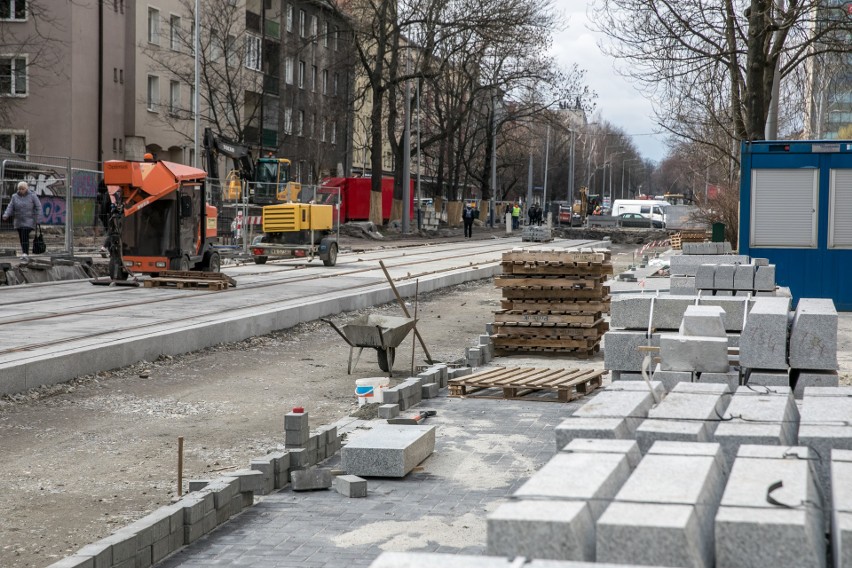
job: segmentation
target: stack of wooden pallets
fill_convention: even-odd
[[[671,236],[671,241],[672,249],[678,250],[682,250],[682,244],[688,242],[704,242],[707,238],[707,234],[705,230],[701,229],[685,229]]]
[[[599,350],[601,337],[609,328],[602,315],[609,312],[610,300],[606,280],[613,272],[609,250],[569,251],[562,249],[528,250],[516,249],[502,256],[503,275],[495,278],[495,285],[503,290],[502,310],[495,313],[493,342],[496,356],[520,352],[543,352],[568,353],[581,358],[589,357]]]

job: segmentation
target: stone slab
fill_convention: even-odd
[[[832,496],[831,509],[832,507],[831,529],[832,555],[834,559],[834,566],[838,568],[852,565],[852,451],[844,450],[832,450],[831,457],[831,473],[832,485],[835,489]]]
[[[728,358],[728,342],[727,337],[689,337],[672,334],[661,334],[660,343],[661,369],[667,371],[727,372],[730,366]]]
[[[703,264],[696,267],[695,278],[695,288],[698,290],[712,290],[715,286],[715,273],[717,264]]]
[[[588,502],[591,517],[596,520],[603,512],[607,504],[616,494],[628,478],[632,470],[629,453],[572,452],[570,453],[558,453],[514,493],[516,499],[545,501],[575,501]],[[577,483],[581,478],[583,483]]]
[[[762,266],[757,266],[754,281],[754,289],[758,291],[774,291],[776,288],[776,269],[775,265],[760,265]]]
[[[822,370],[834,371],[838,369],[837,355],[838,339],[838,316],[833,301],[829,299],[801,298],[798,302],[790,331],[789,348],[789,365],[795,369]]]
[[[789,387],[791,383],[789,371],[773,370],[749,369],[745,377],[745,384],[749,386],[782,387]]]
[[[648,339],[645,332],[622,330],[611,330],[604,334],[604,357],[605,369],[623,371],[640,371],[644,354],[638,350],[638,347],[648,345],[659,346],[660,334],[655,333]]]
[[[695,280],[693,276],[682,276],[672,275],[670,278],[670,293],[672,296],[693,295],[696,293]]]
[[[735,274],[738,268],[738,265],[730,264],[721,264],[716,267],[714,275],[714,289],[721,290],[730,290],[734,289]]]
[[[795,398],[800,399],[803,397],[805,389],[809,387],[835,387],[839,386],[839,377],[837,371],[809,371],[792,369],[790,375],[790,381],[793,386]]]
[[[726,338],[727,334],[723,322],[724,310],[721,306],[705,305],[689,305],[685,311],[679,329],[680,336],[701,337],[719,337]]]
[[[733,286],[735,290],[742,290],[747,291],[754,290],[754,282],[756,267],[754,264],[744,264],[736,267],[734,278]]]
[[[743,255],[672,255],[670,259],[670,272],[672,275],[691,276],[695,276],[698,267],[705,264],[748,264],[750,257]]]
[[[585,418],[624,418],[630,438],[655,403],[654,394],[646,388],[645,390],[633,390],[607,389],[590,398],[585,404],[575,411],[572,417]]]
[[[294,491],[305,491],[329,489],[332,485],[332,480],[331,469],[327,468],[318,468],[313,467],[305,469],[291,471],[291,489]]]
[[[657,440],[697,442],[711,442],[719,419],[730,401],[728,385],[719,384],[679,383],[659,405],[649,411],[648,417],[636,431],[636,439],[644,455]]]
[[[844,386],[840,387],[809,387],[804,390],[804,397],[800,408],[801,418],[798,436],[798,445],[810,447],[821,458],[815,462],[820,486],[823,491],[826,503],[832,503],[832,488],[830,474],[830,457],[832,450],[852,450],[852,426],[849,421],[852,416],[852,387]]]
[[[751,302],[745,297],[702,296],[698,301],[699,306],[710,305],[719,306],[724,310],[723,319],[723,324],[727,332],[740,332],[743,328],[745,315],[751,307]]]
[[[781,386],[770,389],[756,389],[752,387],[741,387],[737,389],[714,433],[715,441],[721,445],[728,463],[732,463],[741,445],[756,445],[793,446],[797,445],[800,416],[790,388]]]
[[[487,517],[487,537],[486,554],[510,558],[519,557],[560,560],[595,561],[595,524],[588,504],[583,501],[514,501],[502,504]]]
[[[703,372],[699,374],[697,382],[705,384],[714,383],[726,384],[730,387],[731,391],[735,391],[740,385],[740,373],[737,368],[726,373],[721,373]]]
[[[606,439],[632,439],[632,433],[625,418],[588,418],[568,417],[554,429],[556,449],[560,450],[566,446],[573,440],[577,438]]]
[[[636,568],[631,566],[571,561],[537,560],[520,558],[516,559],[504,557],[447,553],[408,552],[383,552],[368,568],[518,568],[522,566],[526,568]],[[644,568],[661,568],[657,566]]]
[[[788,316],[790,301],[786,298],[762,297],[755,299],[754,305],[749,313],[740,341],[740,364],[744,367],[755,369],[786,370],[788,366],[787,359],[787,348]]]
[[[693,372],[689,371],[663,371],[660,363],[657,364],[653,374],[653,379],[663,384],[666,391],[669,392],[680,382],[692,382],[694,378]]]
[[[435,426],[419,425],[404,425],[376,424],[371,430],[360,433],[352,438],[342,450],[342,467],[350,474],[362,477],[403,477],[432,453],[435,446]]]
[[[827,562],[821,506],[822,501],[810,460],[813,456],[806,447],[773,447],[744,445],[740,447],[715,520],[716,540],[716,567],[723,568],[750,566],[772,568],[789,568],[806,566],[825,567]],[[792,506],[788,509],[768,502],[769,496],[776,501]],[[770,489],[779,482],[781,487]]]
[[[333,488],[340,494],[350,498],[362,498],[367,497],[367,491],[368,489],[367,480],[353,475],[341,475],[335,477],[333,481]]]
[[[565,453],[613,453],[626,455],[631,469],[635,468],[640,461],[642,456],[637,443],[633,440],[619,439],[588,439],[578,438],[573,440],[559,451]]]

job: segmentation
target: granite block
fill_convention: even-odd
[[[832,503],[832,489],[829,464],[831,452],[835,450],[852,450],[852,426],[849,421],[852,416],[852,387],[844,386],[840,387],[807,387],[804,391],[804,397],[800,408],[801,418],[798,436],[798,445],[809,447],[820,459],[814,463],[817,469],[818,479],[827,503]],[[826,524],[830,517],[826,514]]]
[[[695,280],[695,288],[698,290],[711,290],[715,288],[715,278],[716,264],[703,264],[696,267]]]
[[[626,418],[586,418],[568,417],[554,429],[557,451],[563,448],[576,438],[607,439],[632,439],[632,432],[628,426]]]
[[[612,382],[617,382],[628,381],[632,382],[641,381],[645,381],[641,371],[618,371],[614,370],[610,372]]]
[[[341,494],[350,498],[360,498],[367,497],[367,480],[353,475],[341,475],[335,477],[333,481],[334,490]]]
[[[627,456],[628,462],[631,469],[635,468],[641,460],[642,456],[637,443],[633,440],[621,439],[590,439],[578,438],[573,440],[559,451],[565,453],[608,453],[623,454]]]
[[[721,264],[716,267],[714,278],[714,289],[721,290],[730,290],[734,289],[735,274],[739,265],[727,264]]]
[[[776,269],[775,265],[765,265],[756,267],[754,282],[754,289],[758,291],[774,291],[776,287]]]
[[[792,369],[790,373],[790,381],[793,386],[795,398],[799,399],[803,398],[805,388],[810,387],[835,387],[839,386],[839,377],[837,371],[809,371]]]
[[[672,275],[670,278],[670,294],[673,296],[693,295],[696,293],[695,280],[694,276],[682,276]]]
[[[290,412],[285,415],[285,431],[309,431],[309,416],[307,412],[300,413]]]
[[[647,331],[651,312],[651,304],[653,299],[653,314],[652,327],[657,330],[678,330],[684,313],[688,306],[695,304],[693,299],[680,297],[621,294],[614,297],[611,303],[611,309],[610,328],[616,328],[642,330]]]
[[[595,524],[588,505],[582,501],[515,501],[503,504],[487,517],[487,537],[486,554],[510,558],[519,557],[560,560],[595,561]]]
[[[740,385],[740,371],[736,369],[725,373],[721,373],[703,372],[699,374],[697,382],[702,383],[719,383],[728,385],[733,393]]]
[[[630,475],[635,458],[628,457],[629,453],[572,452],[557,454],[538,471],[513,494],[514,498],[523,500],[548,501],[556,502],[573,501],[587,502],[592,519],[596,521]],[[577,483],[577,479],[583,479],[583,483]]]
[[[711,255],[672,255],[670,259],[670,272],[672,275],[687,276],[695,276],[698,267],[705,264],[748,264],[750,257],[743,255]]]
[[[720,306],[724,311],[722,318],[725,329],[729,332],[738,332],[742,331],[745,319],[745,315],[751,307],[751,303],[744,297],[701,296],[698,301],[698,306]]]
[[[699,337],[727,337],[726,331],[723,322],[724,310],[721,306],[703,305],[689,305],[685,311],[679,329],[680,336]]]
[[[790,331],[789,348],[789,365],[795,369],[821,370],[834,371],[838,369],[837,355],[838,339],[838,316],[832,299],[801,298],[798,303]]]
[[[572,415],[572,418],[624,418],[629,437],[631,437],[655,402],[654,396],[647,388],[643,390],[633,390],[607,389],[592,397]]]
[[[734,395],[714,433],[715,441],[721,445],[728,463],[732,463],[741,445],[754,445],[795,446],[798,442],[799,412],[789,387],[775,387],[771,390],[739,387]]]
[[[386,419],[393,418],[399,415],[400,409],[398,404],[384,404],[379,406],[378,411],[378,417],[382,419]]]
[[[813,455],[804,447],[776,447],[744,445],[740,447],[715,520],[716,538],[716,567],[723,568],[750,566],[772,568],[789,568],[806,566],[825,567],[827,559],[825,545],[821,495],[817,486],[810,459]],[[791,508],[780,507],[769,502],[769,496],[778,502],[788,504]],[[780,487],[771,489],[779,481]]]
[[[306,469],[291,471],[291,489],[294,491],[305,491],[329,489],[332,485],[332,480],[331,469],[325,468],[310,467]]]
[[[376,424],[371,430],[360,433],[352,438],[342,451],[342,467],[350,474],[365,477],[403,477],[432,453],[435,445],[435,427],[423,425],[402,425]]]
[[[421,397],[424,399],[434,398],[438,396],[439,391],[439,387],[437,383],[428,383],[421,386]]]
[[[744,264],[736,267],[733,286],[737,290],[750,291],[754,289],[754,282],[756,267],[754,264]]]
[[[694,378],[693,372],[689,371],[663,371],[660,363],[657,364],[653,374],[653,380],[662,383],[667,393],[671,391],[679,382],[692,382]]]
[[[786,370],[788,366],[787,361],[787,343],[789,299],[781,298],[757,297],[749,314],[740,339],[740,364],[744,367],[755,369]]]
[[[832,497],[831,510],[832,508],[831,527],[832,556],[834,560],[834,566],[838,568],[852,566],[852,452],[845,450],[831,450],[831,473],[832,485],[835,489]]]
[[[727,407],[731,397],[727,385],[719,384],[679,383],[659,405],[649,411],[648,417],[636,431],[636,439],[643,453],[646,453],[653,443],[658,440],[702,442],[709,442],[713,440],[713,435],[718,423],[718,419]]]
[[[746,384],[750,386],[780,387],[789,387],[791,384],[789,371],[773,370],[750,369],[746,375]]]
[[[660,334],[652,334],[650,341],[646,336],[646,332],[621,330],[611,330],[604,334],[604,355],[605,369],[623,371],[640,371],[644,354],[638,350],[639,347],[649,345],[660,346]]]
[[[728,345],[727,337],[693,337],[671,334],[661,334],[660,343],[661,369],[667,371],[727,372],[730,366],[727,353]]]

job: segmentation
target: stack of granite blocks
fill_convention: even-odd
[[[822,496],[813,469],[815,454],[806,447],[786,447],[751,445],[744,445],[739,448],[715,521],[716,568],[738,568],[744,566],[787,568],[810,566],[823,568],[827,564]]]
[[[560,450],[576,439],[634,439],[636,430],[653,406],[661,400],[665,394],[664,386],[658,382],[652,382],[649,387],[644,382],[632,381],[623,381],[609,385],[590,398],[578,409],[555,428],[556,449]]]
[[[770,265],[766,259],[753,259],[752,263],[712,263],[699,265],[696,270],[695,281],[695,289],[707,295],[722,296],[774,296],[777,288],[775,277],[776,273],[776,265]]]
[[[598,520],[596,531],[596,561],[642,565],[683,566],[713,568],[715,553],[714,518],[724,490],[727,473],[727,467],[720,445],[713,443],[656,442]]]
[[[723,383],[712,383],[708,384],[681,382],[667,395],[663,401],[648,412],[648,416],[634,432],[641,451],[645,454],[656,441],[709,442],[714,441],[714,433],[720,418],[731,400],[731,391],[728,385]]]
[[[790,382],[794,387],[794,392],[797,398],[802,398],[805,387],[827,387],[838,386],[837,336],[838,324],[838,316],[832,299],[801,298],[797,305],[790,329],[789,350]]]
[[[830,503],[832,511],[831,526],[832,556],[836,567],[852,566],[852,451],[846,450],[831,450],[831,479],[834,489]]]
[[[745,318],[751,304],[748,298],[727,297],[665,296],[632,294],[615,296],[612,303],[611,329],[605,336],[605,368],[611,371],[613,381],[624,380],[641,380],[641,366],[644,355],[638,348],[647,345],[660,347],[660,334],[679,331],[686,311],[690,306],[718,306],[722,308],[722,321],[729,347],[737,347]],[[692,381],[694,377],[688,372],[673,372],[654,380],[663,380],[668,391],[680,380]],[[652,332],[650,342],[648,336],[649,326]]]
[[[809,447],[818,458],[814,463],[816,467],[820,485],[824,493],[826,503],[832,503],[833,487],[830,464],[832,451],[843,450],[852,451],[852,387],[842,387],[805,387],[800,413],[801,419],[798,434],[798,445]],[[826,507],[826,521],[828,521],[830,508]]]
[[[527,242],[549,242],[553,240],[551,228],[546,226],[532,225],[526,225],[523,229],[521,237],[521,240]]]
[[[734,388],[739,385],[739,370],[731,371],[728,355],[728,340],[723,321],[724,310],[720,306],[704,305],[690,305],[685,311],[678,334],[662,334],[660,340],[660,373],[655,373],[655,380],[662,380],[666,372],[685,373],[697,373],[701,382],[722,382]]]
[[[735,265],[749,264],[749,257],[744,255],[718,254],[678,254],[670,256],[670,294],[675,295],[695,295],[697,290],[696,281],[696,274],[700,265],[718,265],[722,264]]]
[[[309,417],[307,412],[290,412],[285,415],[285,445],[289,458],[288,471],[306,469],[334,455],[340,450],[342,443],[336,426],[329,426],[323,427],[311,434],[309,424]],[[281,477],[279,469],[278,477]]]
[[[514,493],[512,500],[499,506],[487,519],[487,554],[512,558],[522,556],[556,560],[594,561],[596,557],[595,524],[609,503],[620,489],[640,461],[639,449],[633,440],[611,440],[575,439],[559,452]]]
[[[682,255],[724,255],[732,252],[731,242],[725,241],[723,242],[684,242],[681,246]]]

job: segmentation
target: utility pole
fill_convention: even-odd
[[[569,186],[568,205],[573,210],[575,183],[575,130],[569,129],[571,136],[570,156],[569,177]]]
[[[410,151],[411,147],[410,140],[410,116],[411,112],[410,87],[410,81],[406,79],[404,93],[405,98],[404,115],[403,154],[403,170],[402,174],[403,180],[402,234],[406,234],[410,233],[410,202],[411,198]],[[406,73],[408,73],[409,64],[408,61],[408,54],[406,54]]]
[[[195,0],[195,15],[194,36],[193,40],[195,56],[194,63],[194,137],[193,150],[194,154],[193,161],[193,166],[199,168],[199,116],[200,112],[199,103],[200,57],[199,51],[200,25],[199,0]],[[210,166],[208,165],[208,171]]]
[[[548,124],[546,131],[546,141],[545,154],[543,190],[542,205],[543,209],[546,209],[547,197],[547,186],[548,172],[549,154],[550,132],[550,127]]]

